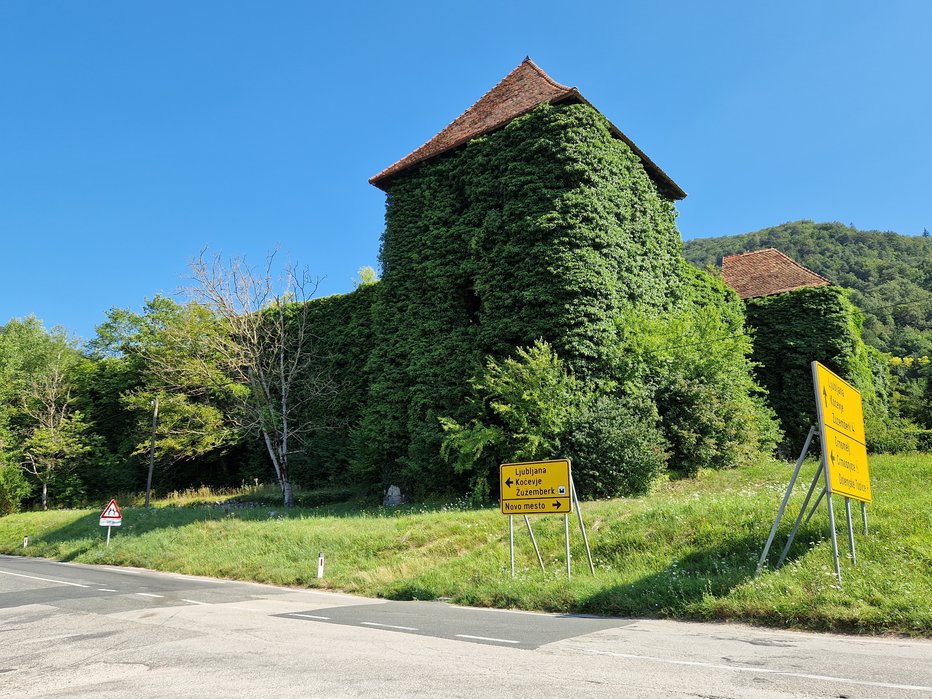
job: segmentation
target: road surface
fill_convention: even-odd
[[[328,593],[105,566],[88,566],[0,555],[0,697],[83,697],[148,696],[171,697],[487,697],[793,697],[921,697],[932,699],[932,640],[840,636],[760,629],[736,624],[705,624],[544,614],[456,607],[442,602],[395,602]]]

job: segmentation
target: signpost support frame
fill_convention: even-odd
[[[845,503],[846,517],[849,542],[849,550],[852,562],[853,565],[857,565],[853,527],[850,502],[850,498],[845,497]]]
[[[804,460],[810,446],[816,430],[815,426],[811,426],[793,473],[773,524],[767,541],[759,561],[755,574],[755,578],[761,573],[771,546],[773,542],[779,523],[782,517]]]
[[[509,515],[509,529],[510,551],[510,559],[511,577],[515,578],[515,560],[513,516]]]
[[[567,512],[564,516],[565,543],[566,547],[566,560],[567,574],[568,580],[571,576],[571,559],[569,537],[569,516]]]
[[[825,480],[825,489],[829,518],[829,524],[833,555],[834,567],[837,579],[840,585],[842,582],[837,539],[834,514],[830,480],[828,469],[823,469]],[[823,454],[823,460],[825,459]]]
[[[578,498],[575,487],[575,483],[571,476],[570,482],[572,498],[575,502],[579,523],[583,538],[590,568],[592,575],[595,575],[594,565],[585,527]]]
[[[820,460],[819,466],[816,471],[804,501],[799,512],[784,548],[781,553],[776,566],[777,569],[781,567],[789,551],[804,515],[806,511],[812,495],[821,475],[824,465],[824,460]],[[812,512],[809,513],[811,518]]]
[[[546,570],[545,569],[541,554],[534,534],[532,528],[529,517],[526,514],[524,517],[530,536],[536,554],[542,571]]]

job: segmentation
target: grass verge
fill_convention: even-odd
[[[82,562],[127,565],[199,575],[331,589],[394,599],[448,599],[461,604],[567,612],[709,620],[736,620],[774,626],[852,632],[932,636],[932,457],[922,454],[871,458],[874,503],[868,508],[870,532],[862,535],[856,519],[855,536],[859,566],[842,559],[843,586],[834,579],[825,505],[798,536],[784,567],[752,576],[793,466],[768,460],[741,470],[702,473],[695,479],[664,483],[646,497],[582,503],[596,570],[591,576],[575,518],[571,520],[572,579],[566,578],[562,518],[555,516],[531,518],[547,570],[540,570],[522,519],[516,518],[517,577],[510,577],[507,520],[495,509],[470,510],[461,504],[431,507],[414,505],[388,510],[333,504],[285,510],[260,504],[253,507],[206,505],[207,496],[158,501],[153,509],[123,506],[124,526],[114,530],[110,546],[105,546],[106,531],[98,525],[99,510],[71,510],[15,514],[0,518],[0,552]],[[807,462],[776,538],[771,563],[782,548],[816,465]],[[843,506],[835,506],[841,553],[848,551]],[[316,579],[317,552],[327,554],[325,579]],[[22,549],[23,536],[29,536],[30,548]]]

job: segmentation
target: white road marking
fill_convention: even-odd
[[[313,615],[296,613],[293,613],[289,615],[292,616],[320,620],[330,620],[330,617]]]
[[[140,596],[143,596],[155,598],[163,598],[164,596],[165,595],[154,594],[150,593],[138,592],[134,594],[136,594]]]
[[[7,571],[0,570],[0,573],[13,576],[37,580],[71,586],[85,588],[91,587],[88,585],[80,584],[66,581],[15,573]]]
[[[460,638],[493,642],[501,643],[516,644],[520,643],[520,641],[514,640],[486,637],[462,634],[458,634],[454,637]]]
[[[419,629],[405,626],[392,625],[373,622],[359,622],[363,625],[371,626],[376,627],[393,629],[411,631],[416,631]]]
[[[107,592],[116,592],[118,591],[114,589],[102,588],[98,588],[98,591]]]
[[[196,605],[208,605],[209,603],[194,600],[186,599],[182,599],[181,601]]]
[[[728,665],[695,661],[678,660],[651,656],[592,650],[586,649],[587,653],[639,660],[644,660],[676,665],[700,667],[750,673],[778,675],[792,677],[885,688],[932,692],[932,686],[919,686],[861,680],[849,678],[803,673],[773,669],[754,667]]]

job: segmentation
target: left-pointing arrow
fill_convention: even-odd
[[[510,477],[505,481],[506,486],[507,486],[510,488],[512,484],[512,481]]]

